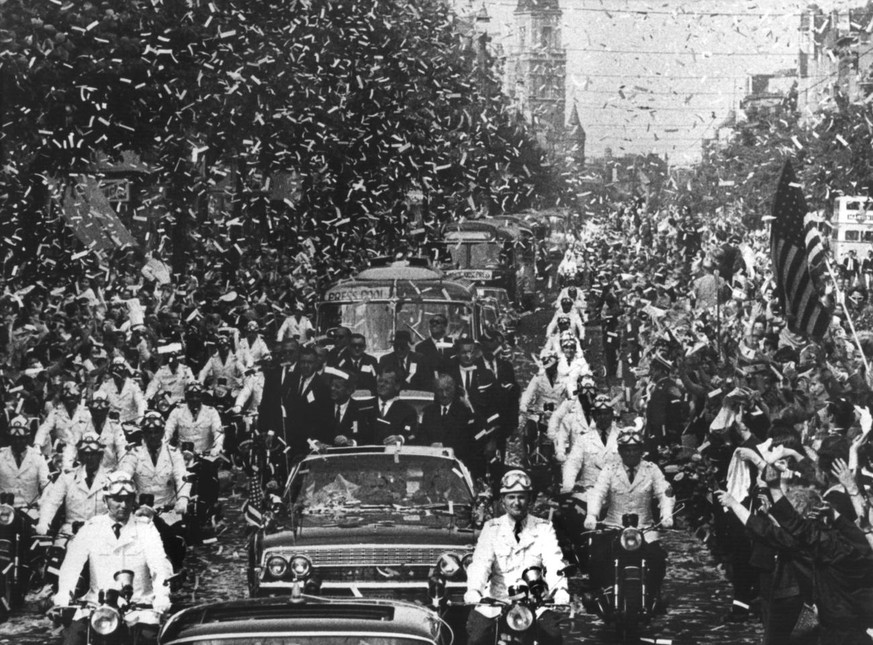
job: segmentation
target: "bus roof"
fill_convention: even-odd
[[[400,270],[393,268],[383,269],[367,269],[354,278],[343,280],[326,291],[323,301],[331,302],[360,302],[364,300],[419,299],[450,301],[472,301],[476,296],[475,287],[468,281],[442,278],[442,274],[429,270],[425,270],[438,277],[415,277],[422,275],[421,269],[411,272],[407,268]]]
[[[495,220],[468,220],[463,222],[449,223],[444,230],[444,236],[452,238],[456,240],[459,233],[485,233],[490,234],[491,239],[495,240],[500,239],[513,239],[517,238],[519,234],[516,225],[507,226],[505,221]]]

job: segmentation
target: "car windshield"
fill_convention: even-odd
[[[193,645],[420,645],[433,642],[409,638],[391,636],[371,635],[341,635],[326,634],[322,635],[289,636],[281,635],[226,637],[192,640]]]
[[[449,257],[444,254],[441,256],[444,262],[450,264],[452,269],[496,269],[504,265],[506,261],[505,249],[503,243],[494,241],[473,243],[452,241],[445,243],[444,247]]]
[[[365,336],[367,344],[367,353],[379,354],[391,351],[391,340],[396,330],[409,330],[415,343],[428,337],[428,319],[437,314],[443,314],[448,320],[447,334],[454,338],[464,334],[471,334],[471,305],[462,302],[418,301],[401,300],[397,302],[381,301],[372,301],[365,303],[326,303],[321,306],[320,317],[322,331],[341,325]]]
[[[301,468],[291,486],[291,501],[293,505],[303,505],[308,513],[329,513],[340,508],[352,508],[360,510],[368,506],[383,507],[419,508],[426,505],[472,504],[472,492],[453,459],[437,457],[385,453],[374,455],[334,455],[329,458],[308,460]]]

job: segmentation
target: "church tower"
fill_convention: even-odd
[[[518,0],[515,12],[515,33],[510,45],[506,62],[506,91],[527,122],[533,126],[544,149],[551,152],[563,142],[565,133],[565,95],[566,53],[561,40],[561,23],[562,13],[557,0]]]

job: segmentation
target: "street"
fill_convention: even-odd
[[[705,548],[692,536],[681,530],[666,533],[664,545],[670,557],[665,588],[669,607],[667,616],[658,618],[643,633],[643,638],[672,639],[674,644],[744,645],[755,641],[760,635],[759,624],[722,624],[722,618],[729,608],[731,600],[729,585]],[[189,577],[176,599],[176,608],[240,597],[246,587],[246,562],[243,520],[239,510],[244,500],[239,489],[223,501],[229,527],[213,547],[200,547],[189,554]],[[61,641],[60,632],[38,611],[37,602],[30,601],[26,612],[0,625],[0,643],[14,642],[18,645],[30,645]],[[531,357],[541,347],[545,326],[552,313],[550,309],[543,309],[524,318],[514,356],[519,382],[525,386],[535,370]],[[613,643],[612,630],[595,616],[578,613],[568,618],[564,625],[568,643]],[[595,371],[599,365],[599,329],[590,326],[588,332],[592,342],[588,357]]]

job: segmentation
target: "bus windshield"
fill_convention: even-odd
[[[428,337],[428,319],[437,314],[443,314],[448,320],[447,334],[455,339],[462,334],[472,334],[472,307],[470,303],[422,300],[376,301],[372,300],[365,303],[336,303],[330,302],[322,304],[319,311],[320,327],[323,331],[341,325],[347,327],[354,333],[364,334],[367,342],[367,352],[373,354],[382,354],[392,351],[391,341],[396,330],[406,330],[410,332],[414,344]]]

